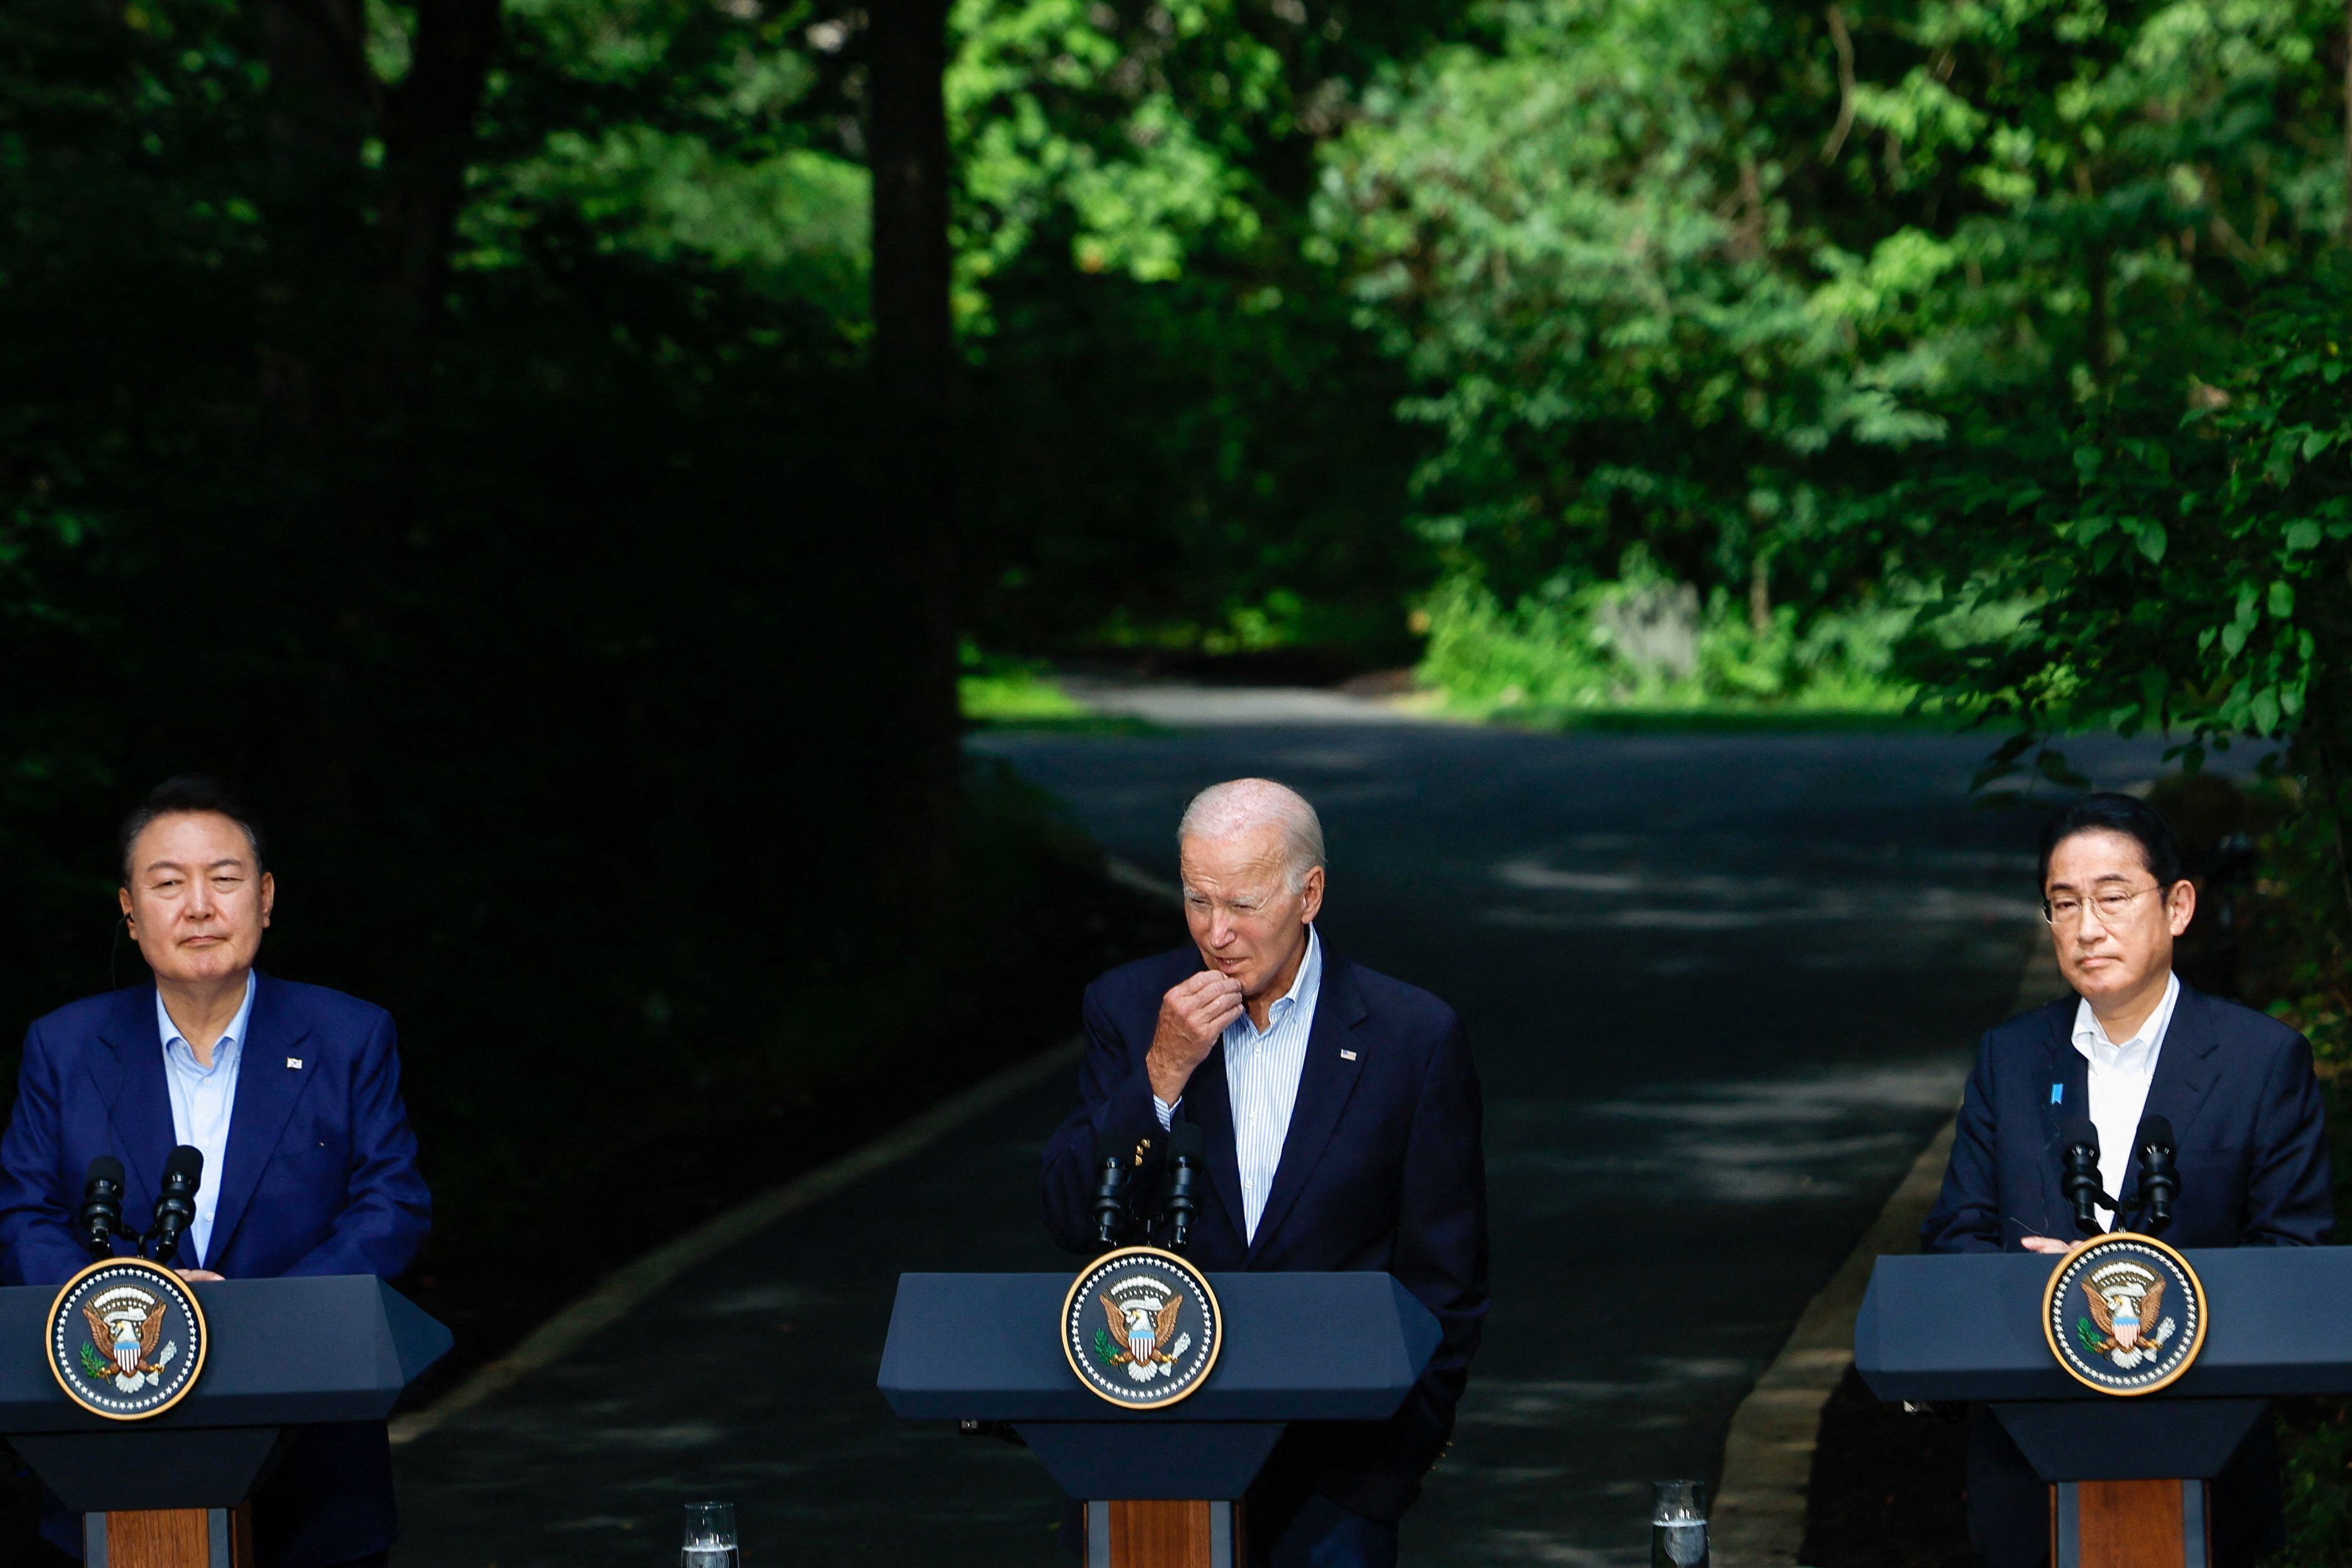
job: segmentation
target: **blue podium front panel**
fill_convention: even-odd
[[[896,1413],[906,1417],[1038,1422],[1246,1423],[1381,1419],[1396,1411],[1439,1343],[1440,1329],[1429,1310],[1387,1274],[1238,1273],[1208,1275],[1224,1319],[1223,1345],[1215,1366],[1196,1394],[1166,1409],[1129,1410],[1109,1404],[1083,1386],[1067,1363],[1059,1336],[1060,1315],[1072,1277],[1059,1274],[908,1274],[901,1276],[877,1384]]]
[[[902,1417],[1009,1422],[1068,1495],[1083,1500],[1240,1499],[1290,1422],[1383,1419],[1401,1405],[1440,1342],[1440,1326],[1426,1309],[1388,1274],[1237,1273],[1208,1275],[1224,1320],[1219,1360],[1195,1393],[1165,1408],[1129,1409],[1111,1404],[1081,1384],[1062,1350],[1061,1313],[1073,1277],[1061,1274],[902,1274],[877,1384]]]
[[[1889,1257],[1879,1259],[1855,1327],[1856,1365],[1874,1393],[1886,1400],[2109,1400],[2068,1377],[2053,1359],[2042,1327],[2042,1302],[2056,1258],[2029,1254]],[[2182,1254],[2205,1287],[2210,1318],[2206,1341],[2195,1363],[2168,1388],[2118,1404],[2181,1398],[2253,1397],[2352,1391],[2352,1247],[2190,1249]]]
[[[169,1410],[136,1423],[116,1423],[86,1412],[68,1401],[47,1367],[44,1343],[46,1320],[58,1290],[47,1287],[0,1288],[0,1436],[80,1432],[140,1433],[183,1428],[269,1427],[326,1422],[381,1419],[389,1415],[403,1390],[451,1347],[450,1331],[372,1275],[289,1279],[226,1280],[194,1287],[211,1336],[203,1371],[184,1399]]]

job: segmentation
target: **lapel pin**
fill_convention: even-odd
[[[1353,1061],[1358,1060],[1358,1055],[1356,1051],[1343,1048],[1339,1054],[1343,1060]]]
[[[303,1058],[289,1057],[286,1058],[286,1066],[291,1069],[300,1069],[303,1066]]]

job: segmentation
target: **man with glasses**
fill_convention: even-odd
[[[2044,830],[2041,850],[2042,905],[2061,972],[2075,994],[1997,1027],[1987,1035],[1966,1090],[1943,1190],[1921,1233],[1926,1252],[2064,1252],[2079,1239],[2060,1182],[2062,1130],[2085,1117],[2098,1129],[2102,1190],[2132,1209],[2138,1187],[2133,1148],[2143,1115],[2163,1115],[2174,1130],[2181,1186],[2166,1241],[2182,1247],[2323,1245],[2333,1228],[2331,1179],[2323,1114],[2309,1045],[2300,1034],[2264,1015],[2185,986],[2172,970],[2174,944],[2189,926],[2198,903],[2171,827],[2155,808],[2129,795],[2098,793],[2068,808]],[[1969,1537],[1990,1568],[2037,1568],[2049,1558],[2049,1493],[2006,1435],[1983,1410],[1971,1411],[1968,1484]],[[2284,1545],[2274,1435],[2264,1419],[2214,1483],[2213,1539],[2217,1568],[2250,1563]]]

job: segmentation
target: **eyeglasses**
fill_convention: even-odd
[[[2136,900],[2149,893],[2163,891],[2163,885],[2154,885],[2131,891],[2108,889],[2096,892],[2087,902],[2096,912],[2103,924],[2124,918]],[[2080,921],[2087,901],[2073,896],[2063,896],[2053,900],[2045,900],[2041,906],[2046,921],[2053,926],[2069,926]]]

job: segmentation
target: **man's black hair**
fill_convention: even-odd
[[[267,871],[262,835],[250,813],[226,786],[213,778],[195,774],[177,774],[156,785],[123,822],[118,837],[121,883],[126,889],[132,885],[131,852],[138,837],[148,826],[163,816],[194,813],[215,814],[227,817],[241,828],[248,839],[256,861],[255,875]]]
[[[2184,879],[2183,860],[2177,836],[2164,815],[2147,802],[2122,793],[2104,792],[2087,795],[2061,813],[2044,829],[2040,845],[2040,885],[2046,888],[2053,852],[2062,842],[2083,832],[2113,831],[2132,838],[2139,845],[2146,866],[2162,889]]]

